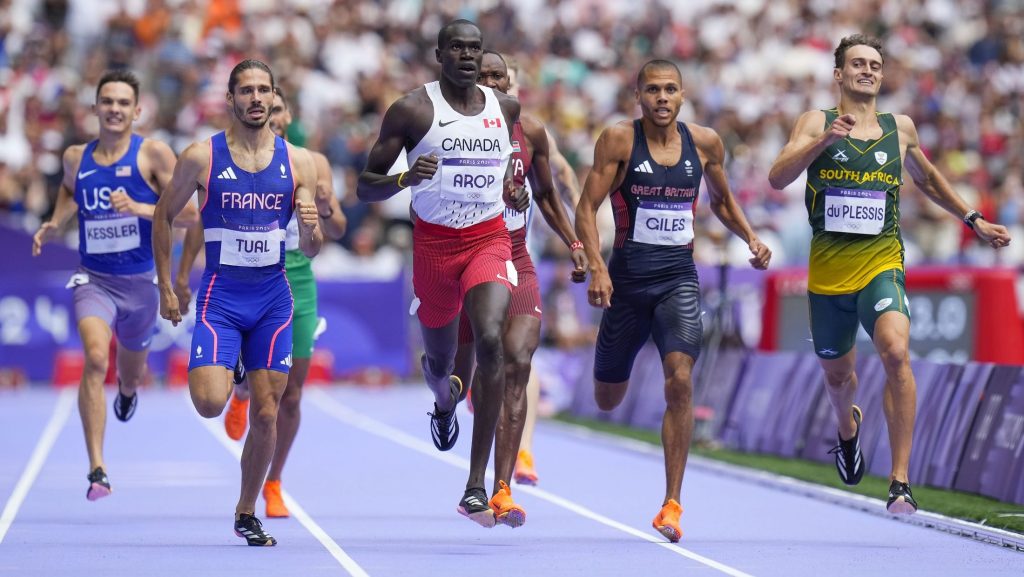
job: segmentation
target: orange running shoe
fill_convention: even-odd
[[[682,510],[681,505],[673,499],[670,499],[663,507],[652,523],[653,527],[666,538],[673,543],[678,542],[682,536],[682,532],[679,525],[679,521]]]
[[[241,400],[232,393],[224,423],[227,435],[232,439],[237,441],[242,438],[246,431],[249,406],[249,399]]]
[[[281,485],[281,480],[272,481],[268,479],[263,486],[263,496],[266,502],[266,517],[271,518],[285,518],[290,516],[290,513],[283,501]]]
[[[493,511],[496,522],[515,528],[524,524],[526,520],[526,512],[522,507],[513,502],[509,486],[503,481],[499,481],[500,490],[492,496],[489,502],[489,506]]]
[[[513,477],[516,483],[526,485],[533,486],[537,485],[538,480],[538,476],[535,470],[531,452],[525,449],[521,449],[518,454],[517,460],[515,466]]]

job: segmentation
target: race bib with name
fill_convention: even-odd
[[[140,238],[139,219],[135,216],[119,216],[112,218],[84,219],[86,251],[89,254],[106,254],[129,251],[140,247]]]
[[[440,195],[442,199],[464,202],[487,203],[494,203],[501,200],[504,174],[501,159],[479,158],[445,158],[442,162]]]
[[[651,201],[640,201],[636,214],[636,220],[634,228],[633,240],[640,243],[660,245],[685,245],[693,241],[693,202],[679,203],[674,203]]]
[[[244,267],[264,267],[279,264],[281,257],[282,232],[276,222],[268,225],[233,225],[222,229],[221,238],[220,264],[224,265]]]
[[[882,232],[885,220],[886,191],[877,190],[868,190],[846,189],[828,187],[825,191],[825,230],[831,232],[849,233],[867,235],[876,235]]]

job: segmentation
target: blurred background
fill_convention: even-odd
[[[590,166],[595,138],[606,125],[638,115],[633,86],[639,65],[651,58],[668,58],[680,64],[687,99],[680,119],[714,127],[725,141],[730,184],[754,227],[775,253],[773,268],[802,270],[810,247],[802,178],[780,192],[768,185],[767,172],[801,111],[836,105],[832,53],[840,38],[857,31],[880,36],[886,49],[880,110],[909,114],[916,121],[924,150],[968,202],[1021,237],[1024,214],[1024,13],[1018,0],[945,0],[866,1],[808,0],[643,0],[0,0],[0,232],[11,252],[0,287],[0,382],[58,380],[60,351],[79,348],[65,278],[76,263],[74,228],[66,232],[67,252],[51,244],[40,259],[28,258],[28,237],[50,216],[61,177],[61,154],[67,146],[95,138],[98,124],[91,112],[98,77],[108,68],[130,68],[142,78],[140,133],[168,142],[176,151],[227,126],[225,97],[228,72],[238,61],[255,56],[269,63],[290,99],[295,117],[289,140],[327,154],[335,173],[335,189],[349,220],[349,233],[314,260],[328,329],[321,339],[323,378],[399,379],[413,376],[419,328],[407,313],[411,256],[407,196],[371,205],[357,201],[353,187],[385,110],[400,94],[437,77],[436,33],[445,22],[460,17],[478,22],[488,47],[510,55],[519,63],[523,109],[544,120],[583,183]],[[777,291],[772,276],[748,271],[744,243],[731,239],[702,202],[696,253],[706,291],[707,324],[747,347],[807,349],[800,275]],[[908,267],[999,267],[1012,273],[1024,262],[1024,241],[997,253],[977,243],[969,229],[925,199],[907,177],[902,199],[902,227]],[[541,261],[546,306],[545,343],[552,347],[589,349],[597,318],[578,297],[582,290],[565,282],[566,251],[543,225],[534,227],[530,243]],[[915,315],[916,338],[938,342],[914,354],[958,361],[978,360],[978,327],[972,326],[979,290],[954,275]],[[188,345],[188,328],[162,325],[151,365],[157,382],[182,378],[171,353]],[[1013,297],[999,314],[1019,330],[1020,316]],[[601,219],[605,249],[612,238],[610,213],[605,209]],[[951,291],[960,293],[959,304],[943,301]],[[716,292],[723,279],[732,288]]]

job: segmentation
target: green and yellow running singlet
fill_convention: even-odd
[[[847,294],[863,289],[880,272],[893,269],[903,270],[904,249],[899,226],[899,196],[902,183],[902,166],[897,126],[892,114],[876,113],[883,133],[879,140],[867,141],[848,137],[832,144],[808,167],[805,200],[813,233],[809,260],[808,291],[824,295]],[[826,130],[838,115],[837,109],[824,110]]]

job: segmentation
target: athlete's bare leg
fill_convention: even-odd
[[[884,408],[892,454],[892,469],[889,479],[909,483],[909,464],[916,413],[916,383],[910,367],[909,346],[910,320],[903,314],[891,311],[880,316],[876,322],[874,332],[874,342],[883,364],[887,379],[884,395]]]
[[[84,365],[78,393],[78,405],[82,423],[89,460],[89,470],[104,466],[103,455],[103,442],[106,418],[106,398],[103,386],[109,363],[109,347],[113,332],[104,320],[94,316],[81,318],[77,324],[84,351]]]
[[[508,288],[501,284],[488,282],[475,286],[467,292],[464,303],[474,331],[478,380],[473,394],[475,413],[472,439],[470,472],[466,487],[484,487],[485,473],[505,390],[505,371],[502,339],[510,296]],[[455,342],[457,335],[452,334],[451,343]],[[452,324],[457,328],[457,320]]]
[[[277,420],[277,436],[276,447],[266,480],[275,481],[281,479],[283,469],[301,421],[301,402],[303,385],[308,374],[312,359],[293,359],[293,363],[287,378],[287,385],[281,400]]]
[[[671,499],[680,502],[681,486],[685,470],[693,430],[692,375],[694,360],[691,356],[680,352],[671,352],[665,358],[663,364],[665,379],[665,391],[666,409],[663,420],[662,435],[666,475],[666,485],[665,504]]]
[[[504,396],[495,436],[495,469],[494,492],[499,491],[499,480],[510,484],[519,449],[528,408],[527,383],[530,377],[532,357],[539,343],[540,327],[540,319],[529,315],[520,315],[508,320],[508,326],[504,334],[505,374],[505,387]]]
[[[826,390],[838,423],[838,431],[842,439],[849,440],[857,433],[857,425],[854,419],[852,410],[854,397],[858,386],[857,376],[855,372],[856,348],[836,359],[818,359],[825,373]]]
[[[266,477],[270,462],[274,454],[276,442],[278,413],[281,398],[287,385],[287,375],[280,372],[263,369],[248,372],[247,377],[249,384],[251,404],[250,409],[250,427],[243,449],[241,460],[241,469],[242,473],[240,497],[236,507],[236,516],[242,513],[255,515],[255,503]]]

